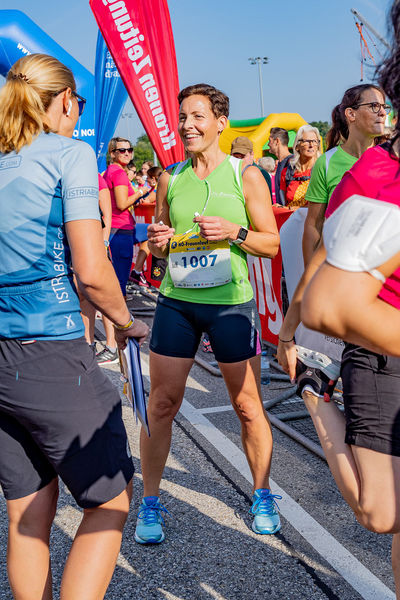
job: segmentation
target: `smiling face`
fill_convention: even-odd
[[[364,105],[354,109],[350,108],[346,109],[345,113],[348,120],[349,128],[352,127],[356,128],[361,133],[372,138],[382,135],[384,133],[384,129],[386,117],[386,112],[381,108],[378,113],[374,113],[370,106],[364,104],[373,102],[383,104],[385,103],[385,99],[380,91],[373,88],[371,88],[364,91],[358,104],[362,104]]]
[[[178,130],[186,151],[195,154],[203,153],[218,142],[219,133],[224,129],[227,120],[225,116],[216,117],[212,111],[210,101],[207,96],[199,95],[194,95],[184,98],[180,107]]]
[[[116,143],[116,150],[111,151],[111,155],[113,163],[117,163],[122,166],[126,166],[132,159],[133,149],[128,141],[122,141]]]

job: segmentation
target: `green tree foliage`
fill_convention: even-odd
[[[318,128],[319,131],[324,143],[324,146],[326,146],[326,135],[329,130],[331,126],[327,121],[315,121],[308,123],[312,126]]]
[[[136,144],[134,147],[134,159],[137,169],[140,169],[144,161],[154,161],[153,149],[147,135],[143,134],[137,138]]]

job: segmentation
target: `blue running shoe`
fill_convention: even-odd
[[[249,512],[255,515],[252,525],[252,530],[258,534],[273,534],[279,531],[281,527],[280,517],[277,511],[278,506],[275,499],[282,499],[282,497],[278,495],[273,495],[270,490],[261,488],[256,490],[253,496],[253,505]]]
[[[162,525],[164,522],[162,513],[169,514],[168,510],[161,504],[159,498],[156,496],[143,497],[138,514],[135,535],[135,541],[141,544],[157,544],[162,542],[166,538],[162,529]]]

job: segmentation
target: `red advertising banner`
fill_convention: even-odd
[[[262,339],[275,345],[278,345],[278,334],[283,321],[282,301],[281,292],[282,260],[281,249],[273,260],[247,255],[249,277],[254,291],[254,295],[260,317],[262,330]],[[274,204],[273,209],[277,224],[279,230],[284,222],[292,215],[293,211]]]
[[[178,108],[177,95],[179,91],[179,86],[174,42],[168,7],[166,0],[146,0],[146,2],[135,0],[90,0],[90,5],[99,27],[138,115],[163,168],[184,159],[184,149],[177,132]]]

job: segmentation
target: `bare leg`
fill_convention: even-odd
[[[397,600],[400,600],[400,533],[398,533],[393,536],[392,545],[392,567],[394,575],[395,582],[396,596]]]
[[[392,547],[392,565],[396,586],[396,598],[400,599],[400,457],[388,455],[369,449],[345,444],[345,421],[344,416],[337,408],[333,402],[326,403],[310,393],[304,392],[303,398],[312,418],[331,471],[344,498],[354,512],[357,519],[365,528],[378,533],[394,533]]]
[[[187,377],[193,363],[192,359],[169,357],[150,352],[150,370],[151,388],[148,405],[148,416],[151,435],[149,438],[142,427],[140,439],[141,461],[144,489],[144,496],[159,496],[159,486],[170,448],[171,440],[172,422],[182,403]]]
[[[144,263],[149,255],[150,253],[147,241],[140,243],[140,248],[138,254],[136,258],[135,265],[134,267],[135,271],[140,272],[143,270]]]
[[[344,443],[345,435],[345,419],[343,414],[339,410],[334,402],[325,402],[306,390],[303,394],[303,399],[312,419],[331,471],[337,485],[343,497],[355,513],[360,511],[359,503],[361,490],[360,487],[360,479],[355,460],[352,451],[352,447]]]
[[[103,315],[102,314],[102,318],[105,331],[106,335],[106,345],[110,348],[115,349],[117,345],[116,342],[114,332],[114,328],[113,324],[108,318]]]
[[[55,479],[39,491],[19,499],[7,501],[7,507],[9,522],[7,560],[8,574],[11,589],[15,600],[52,600],[52,583],[49,548],[50,529],[56,512],[58,493],[58,481]]]
[[[218,363],[229,392],[233,407],[240,420],[241,425],[242,443],[253,478],[254,490],[262,488],[269,488],[269,479],[272,455],[272,448],[273,444],[271,428],[262,403],[260,384],[260,356],[255,356],[249,360],[233,363]]]
[[[101,600],[104,596],[114,571],[115,565],[121,545],[122,533],[128,514],[130,502],[132,495],[132,481],[126,489],[119,495],[108,502],[93,509],[86,510],[70,551],[62,579],[60,600]]]
[[[85,329],[85,338],[88,344],[93,344],[94,340],[95,321],[96,309],[86,298],[82,297],[80,298],[81,314]]]

